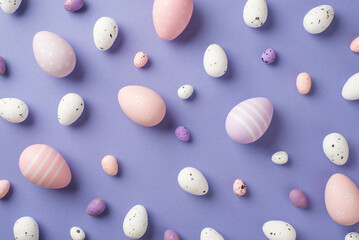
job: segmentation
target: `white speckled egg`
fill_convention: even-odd
[[[354,240],[359,239],[359,233],[355,232],[351,232],[349,233],[345,236],[345,240]]]
[[[108,50],[112,46],[116,39],[118,35],[118,26],[116,22],[113,18],[107,17],[103,17],[99,19],[98,19],[94,26],[93,33],[94,41],[96,46],[99,50],[104,51]]]
[[[178,182],[181,188],[185,191],[191,194],[201,196],[199,195],[204,195],[208,193],[209,188],[208,183],[206,179],[202,173],[198,170],[192,167],[187,167],[183,169],[179,172],[178,178]]]
[[[15,222],[13,230],[15,239],[18,240],[38,240],[39,238],[39,230],[37,222],[32,218],[30,217],[22,217]]]
[[[227,56],[225,52],[222,48],[222,47],[217,44],[213,44],[209,45],[205,52],[203,60],[203,62],[205,70],[209,76],[218,78],[219,77],[223,76],[226,72],[228,67],[228,61]]]
[[[200,240],[224,240],[224,238],[214,229],[208,227],[206,228],[205,228],[201,231]]]
[[[58,119],[60,123],[61,124],[65,126],[71,125],[73,123],[80,117],[84,109],[84,102],[81,96],[75,93],[69,93],[64,96],[61,100],[58,106]]]
[[[0,0],[0,6],[3,11],[8,14],[11,14],[15,12],[19,7],[22,1],[23,0]]]
[[[263,226],[263,231],[266,237],[270,240],[295,240],[296,238],[296,231],[292,225],[286,222],[277,220],[267,221]]]
[[[28,107],[27,106],[22,100],[15,98],[2,98],[4,99],[0,99],[0,116],[6,120],[12,123],[19,123],[23,122],[27,118],[29,111]]]
[[[125,217],[123,224],[123,228],[124,234],[128,237],[132,239],[138,239],[142,237],[145,233],[147,229],[148,223],[148,217],[146,209],[141,205],[137,205],[132,208],[129,211]]]
[[[310,10],[305,16],[303,20],[303,25],[305,29],[308,33],[314,34],[318,34],[324,31],[328,28],[332,21],[334,17],[334,10],[332,6],[328,5],[320,5]]]
[[[189,99],[192,95],[194,91],[193,86],[189,85],[183,85],[178,89],[177,93],[179,98],[184,99],[184,100]]]
[[[253,28],[257,28],[262,26],[266,21],[267,20],[268,12],[267,5],[265,0],[248,0],[245,5],[244,9],[243,10],[243,18],[246,25]]]
[[[323,143],[323,150],[328,159],[332,162],[337,165],[343,165],[347,162],[349,155],[349,148],[348,143],[344,136],[338,133],[331,133],[324,138]]]
[[[288,155],[287,153],[283,151],[278,151],[280,152],[277,152],[273,154],[271,160],[272,158],[272,161],[276,164],[282,165],[287,163],[288,161]]]
[[[359,98],[359,73],[356,73],[349,78],[343,87],[342,91],[342,95],[344,99],[349,100],[358,100]]]
[[[70,231],[71,238],[74,240],[84,240],[85,238],[85,233],[81,228],[77,227],[72,227]]]

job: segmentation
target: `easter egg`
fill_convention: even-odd
[[[133,121],[141,126],[150,127],[154,126],[160,123],[163,119],[165,115],[166,111],[166,105],[164,101],[160,95],[154,91],[148,88],[141,86],[134,85],[130,85],[122,88],[118,94],[118,100],[121,108],[128,117]]]
[[[349,148],[348,143],[344,136],[338,133],[333,133],[329,134],[324,138],[322,146],[323,146],[323,150],[328,159],[333,163],[337,165],[343,165],[347,162],[349,155]]]
[[[69,75],[74,69],[76,64],[76,58],[75,53],[73,49],[68,42],[58,35],[54,33],[46,31],[43,31],[36,33],[33,39],[33,52],[36,60],[41,69],[50,75],[59,78],[65,77]]]
[[[359,239],[359,233],[355,232],[351,232],[349,233],[345,236],[345,240],[354,240]]]
[[[267,5],[265,0],[248,0],[245,5],[243,11],[243,18],[246,25],[253,28],[257,28],[262,26],[265,23],[267,19],[268,13]]]
[[[4,60],[0,55],[0,75],[3,75],[5,73],[6,69],[6,65]]]
[[[266,237],[270,240],[295,240],[296,238],[296,231],[292,225],[286,222],[277,220],[271,220],[273,221],[269,221],[264,224],[262,229]]]
[[[239,143],[246,144],[254,142],[258,140],[267,130],[271,122],[273,114],[273,106],[271,102],[267,99],[262,97],[258,97],[245,100],[234,107],[229,113],[227,117],[225,125],[228,136],[235,141]]]
[[[308,33],[314,34],[318,34],[321,33],[327,29],[331,23],[334,17],[334,10],[332,6],[328,5],[320,5],[310,10],[305,16],[303,20],[303,25],[305,29]]]
[[[192,95],[194,91],[193,86],[189,85],[183,85],[178,89],[177,93],[178,97],[184,100],[189,99]]]
[[[23,0],[0,0],[0,6],[3,11],[8,14],[11,14],[15,12],[19,7],[22,1]]]
[[[84,6],[84,2],[86,1],[83,0],[66,0],[64,4],[64,8],[67,12],[68,11],[74,12],[79,10]]]
[[[190,140],[190,134],[187,128],[182,126],[180,126],[176,128],[175,133],[176,136],[180,141],[187,142]]]
[[[356,38],[351,42],[350,47],[351,51],[358,53],[359,51],[359,37]]]
[[[25,121],[28,116],[29,111],[28,107],[22,100],[15,98],[2,98],[4,99],[0,99],[0,115],[1,117],[9,122],[14,123],[20,123],[24,121]]]
[[[58,121],[59,121],[61,125],[67,126],[72,124],[73,123],[80,117],[83,112],[84,108],[84,101],[81,96],[75,93],[67,93],[61,100],[58,106],[58,111],[57,113],[58,117]]]
[[[349,100],[358,100],[359,98],[359,73],[356,73],[349,78],[343,87],[342,91],[342,95],[344,99]]]
[[[97,198],[93,200],[88,204],[86,211],[87,214],[91,216],[96,216],[101,214],[105,211],[106,207],[106,204],[104,200]]]
[[[311,85],[312,83],[310,75],[308,73],[302,72],[304,73],[300,73],[297,77],[296,84],[297,89],[299,93],[304,95],[309,93],[310,89],[311,89]]]
[[[221,236],[222,235],[215,230],[215,229],[207,227],[208,228],[205,228],[201,231],[200,240],[223,240],[225,239]]]
[[[106,155],[102,160],[102,165],[103,169],[107,174],[111,176],[115,176],[118,172],[118,163],[115,157],[111,155]]]
[[[21,172],[26,179],[33,183],[46,188],[57,189],[66,187],[71,181],[71,173],[69,168],[66,162],[59,152],[49,146],[42,144],[36,144],[28,147],[22,152],[19,161],[19,165]]]
[[[176,232],[172,230],[168,229],[170,230],[166,230],[164,234],[164,240],[180,240],[180,238]]]
[[[276,57],[276,53],[274,49],[273,48],[269,48],[265,50],[262,54],[261,58],[264,63],[269,64],[273,63],[275,61]]]
[[[27,216],[19,219],[15,222],[13,229],[14,236],[16,240],[39,240],[39,230],[37,222],[32,218]]]
[[[116,22],[113,18],[107,17],[101,17],[101,18],[97,20],[94,26],[93,33],[94,42],[97,48],[102,51],[105,51],[111,48],[111,47],[114,43],[118,35],[118,26]]]
[[[243,181],[240,179],[236,179],[233,185],[233,191],[236,195],[241,196],[245,195],[247,190],[247,188]]]
[[[132,239],[138,239],[140,238],[146,233],[148,224],[148,217],[146,209],[141,205],[137,205],[133,207],[132,207],[127,214],[124,219],[123,224],[123,228],[124,234],[128,237]]]
[[[207,194],[209,189],[208,183],[206,179],[202,173],[198,170],[192,167],[187,167],[183,169],[182,169],[178,175],[178,182],[181,188],[185,191],[191,194],[200,196],[203,195]]]
[[[172,40],[178,37],[185,29],[189,23],[192,16],[193,10],[193,0],[173,0],[169,1],[165,0],[155,0],[153,7],[153,20],[155,29],[157,34],[161,39],[166,40]]]
[[[81,228],[77,227],[73,227],[70,229],[70,233],[72,240],[84,240],[86,236],[84,231]]]
[[[134,65],[139,68],[141,68],[145,66],[148,61],[148,59],[149,59],[147,54],[143,52],[138,52],[135,56],[134,61]]]
[[[7,180],[0,180],[0,199],[4,198],[7,194],[9,192],[10,186],[10,182]]]
[[[290,193],[289,196],[290,200],[296,207],[301,208],[306,208],[307,206],[307,198],[305,194],[302,190],[297,189],[293,189]]]
[[[348,226],[356,224],[359,220],[359,190],[356,185],[351,179],[344,175],[339,173],[336,173],[330,177],[327,183],[325,191],[325,202],[328,213],[333,220],[337,223],[343,225]]]
[[[226,73],[228,66],[228,61],[227,56],[225,52],[222,47],[217,44],[212,44],[210,45],[209,45],[205,52],[203,59],[203,61],[204,67],[206,72],[209,76],[217,78],[222,76]]]

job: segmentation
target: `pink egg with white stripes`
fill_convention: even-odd
[[[260,97],[245,100],[234,107],[229,113],[227,117],[225,125],[228,136],[235,141],[242,144],[246,144],[254,142],[258,140],[267,130],[271,122],[273,114],[273,106],[271,102],[266,98]]]
[[[76,58],[75,53],[73,49],[68,42],[58,35],[54,33],[46,31],[41,31],[36,34],[33,39],[33,52],[36,60],[41,69],[50,75],[59,78],[65,77],[71,73],[74,69],[76,64]]]
[[[28,147],[23,151],[20,157],[19,162],[19,166],[22,173],[26,179],[33,183],[46,188],[57,189],[66,187],[71,181],[71,172],[66,162],[59,152],[49,146],[42,144],[36,144]]]

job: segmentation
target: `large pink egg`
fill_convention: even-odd
[[[29,181],[42,187],[55,189],[64,188],[70,183],[71,179],[71,173],[69,168],[66,162],[59,152],[49,146],[42,144],[36,144],[28,147],[23,151],[20,157],[19,162],[19,166],[21,171],[25,178],[29,180]]]
[[[325,191],[325,202],[327,210],[330,216],[333,220],[339,224],[347,226],[353,225],[359,222],[359,190],[354,182],[349,178],[342,174],[338,173],[331,176],[327,183]]]
[[[267,99],[262,97],[258,97],[245,100],[234,107],[229,113],[227,117],[225,125],[228,136],[235,141],[239,143],[246,144],[251,143],[256,141],[265,133],[269,126],[271,122],[273,114],[273,106],[271,102]]]
[[[45,31],[41,31],[36,34],[33,39],[33,51],[37,62],[43,71],[44,71],[50,75],[58,78],[65,77],[71,73],[74,69],[76,64],[76,58],[75,53],[72,47],[63,38],[58,35],[51,32]]]
[[[127,86],[121,89],[118,94],[118,100],[121,107],[125,114],[133,121],[141,126],[150,127],[154,126],[160,123],[164,117],[166,112],[166,106],[164,101],[161,96],[154,91],[148,88],[142,86],[130,85],[132,86]]]
[[[179,36],[183,32],[187,26],[192,16],[193,10],[193,0],[155,0],[153,7],[153,20],[156,31],[159,37],[165,40],[172,40]]]

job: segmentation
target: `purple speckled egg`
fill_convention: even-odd
[[[0,57],[0,75],[3,75],[5,73],[6,69],[6,67],[5,62],[1,56]]]
[[[187,142],[190,140],[190,134],[187,128],[183,126],[180,126],[176,128],[175,133],[176,136],[180,141]]]
[[[180,240],[180,238],[176,232],[172,230],[168,229],[170,230],[166,230],[164,234],[164,240]]]
[[[84,3],[84,0],[66,0],[64,4],[64,8],[66,11],[70,11],[74,12],[79,10],[83,7]]]
[[[266,63],[266,64],[270,64],[273,63],[276,58],[276,53],[274,49],[273,48],[269,48],[263,52],[261,57],[262,61]]]
[[[296,189],[295,189],[291,191],[289,195],[290,200],[296,207],[301,208],[306,208],[307,206],[307,198],[305,194],[302,190]]]
[[[95,198],[97,199],[92,200],[87,207],[86,211],[88,215],[92,216],[96,216],[101,214],[102,213],[103,213],[106,208],[106,204],[103,199]]]

